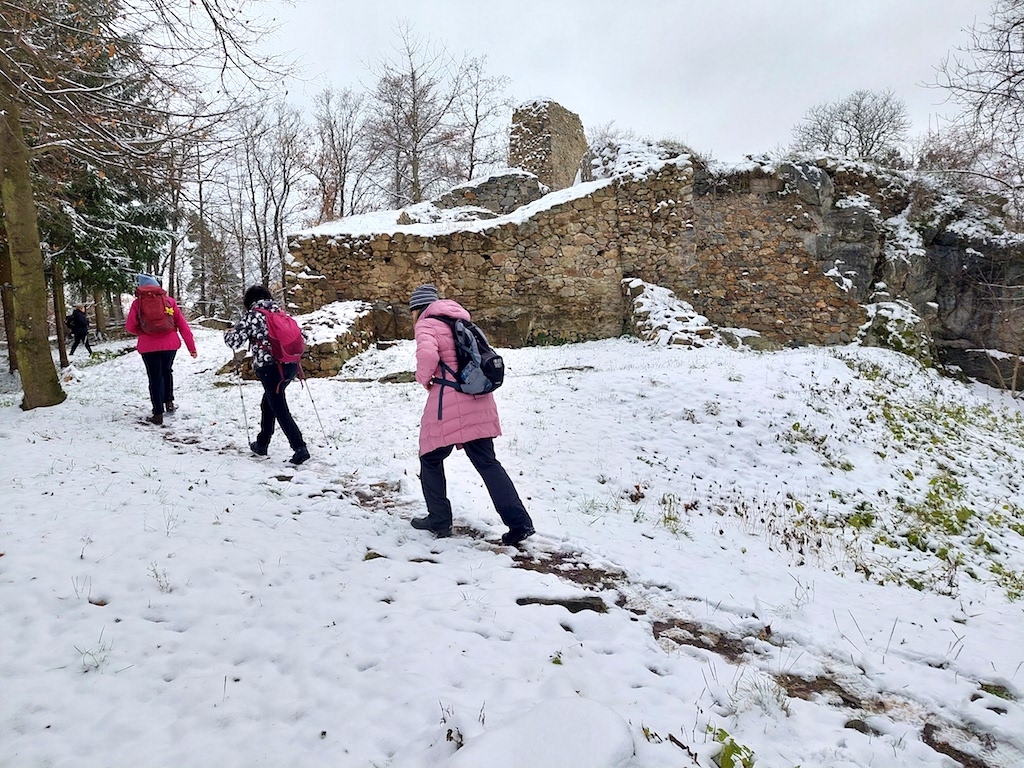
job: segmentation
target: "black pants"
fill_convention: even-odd
[[[264,392],[261,404],[261,429],[254,442],[264,450],[269,444],[275,428],[275,419],[286,436],[293,451],[305,446],[302,435],[291,414],[287,403],[285,391],[287,387],[295,378],[298,372],[298,363],[283,364],[279,370],[277,363],[256,368],[255,372],[264,387]]]
[[[463,447],[467,456],[483,480],[496,510],[504,523],[511,530],[518,531],[534,527],[532,521],[507,473],[495,456],[492,438],[484,438],[465,443]],[[420,479],[429,517],[434,528],[442,528],[451,525],[452,519],[451,505],[447,497],[443,462],[451,453],[454,446],[445,446],[420,456]]]
[[[88,332],[83,333],[73,333],[73,343],[69,353],[73,355],[79,344],[83,342],[86,349],[89,354],[92,354],[92,350],[88,340]]]
[[[145,365],[149,382],[149,391],[154,414],[163,414],[165,403],[173,402],[173,375],[172,368],[177,349],[153,352],[141,353]]]

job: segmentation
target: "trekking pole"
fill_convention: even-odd
[[[245,427],[246,437],[247,444],[251,443],[248,424],[247,414],[242,386],[241,361],[236,354],[234,369],[239,393],[242,404],[243,419]]]
[[[322,422],[314,399],[311,392],[311,387],[305,387],[309,395],[316,417],[321,429],[322,433],[324,437],[325,443],[329,443],[329,439],[328,439]]]
[[[242,378],[240,372],[236,370],[238,390],[242,404],[243,420],[245,426],[246,438],[247,444],[251,443],[246,409],[242,387]]]

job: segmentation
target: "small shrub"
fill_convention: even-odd
[[[727,732],[723,729],[709,726],[708,729],[715,741],[722,745],[721,751],[712,758],[719,768],[754,768],[755,756],[751,749],[739,743]]]

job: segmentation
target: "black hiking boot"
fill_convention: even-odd
[[[267,446],[262,446],[256,442],[252,442],[249,444],[252,452],[253,453],[260,456],[266,456],[268,452]]]
[[[299,465],[306,461],[310,456],[307,446],[303,445],[295,451],[293,455],[289,460],[293,465]]]
[[[452,536],[452,528],[451,524],[439,523],[436,519],[432,519],[429,515],[423,517],[413,518],[411,521],[411,526],[419,530],[425,530],[431,532],[436,538],[444,538]]]
[[[155,413],[145,419],[149,422],[155,425],[162,425],[164,420],[162,413]]]
[[[527,538],[535,533],[535,531],[531,526],[530,528],[511,530],[502,535],[501,539],[502,543],[506,545],[515,546],[519,544]]]

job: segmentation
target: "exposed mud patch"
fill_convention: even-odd
[[[532,604],[553,606],[555,605],[564,607],[572,613],[576,613],[587,610],[605,614],[608,610],[607,606],[601,598],[594,596],[561,599],[555,598],[546,598],[526,597],[515,600],[519,606]]]
[[[689,620],[674,618],[666,621],[654,621],[652,628],[655,639],[660,641],[666,639],[676,644],[700,648],[720,655],[736,664],[753,651],[749,638],[726,634]]]
[[[598,590],[613,589],[627,581],[625,572],[605,569],[589,565],[581,561],[579,553],[552,552],[539,555],[519,553],[512,557],[517,567],[538,572],[551,574],[584,587]]]

